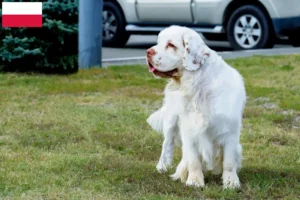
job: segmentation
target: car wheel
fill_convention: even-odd
[[[102,18],[103,22],[103,46],[108,46],[113,47],[124,46],[127,42],[129,38],[129,34],[125,31],[126,22],[122,14],[122,12],[116,4],[111,2],[104,2]]]
[[[253,49],[265,48],[269,48],[273,46],[273,41],[272,30],[268,22],[268,20],[263,11],[259,7],[251,5],[247,5],[239,8],[230,16],[227,26],[227,36],[229,41],[234,49],[238,50]]]

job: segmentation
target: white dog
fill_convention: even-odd
[[[154,130],[163,133],[164,137],[161,156],[157,166],[158,172],[164,172],[172,164],[174,145],[177,143],[182,145],[182,158],[175,172],[171,177],[175,180],[180,179],[188,185],[200,187],[204,187],[204,177],[203,172],[210,171],[216,174],[222,173],[223,185],[224,188],[235,188],[240,187],[240,183],[237,173],[241,167],[242,148],[240,144],[240,133],[242,125],[242,116],[246,100],[246,93],[242,76],[233,68],[228,65],[217,53],[206,46],[198,33],[185,27],[176,26],[172,26],[162,31],[158,36],[158,44],[147,50],[147,59],[150,71],[157,77],[171,78],[165,89],[165,96],[163,106],[146,120]]]

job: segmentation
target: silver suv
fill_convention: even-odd
[[[208,40],[228,40],[234,49],[248,49],[269,48],[273,47],[275,38],[287,36],[295,47],[300,45],[300,0],[109,0],[111,1],[104,0],[103,15],[103,46],[124,46],[128,40],[130,34],[156,34],[168,26],[173,25],[182,25],[193,29],[198,32],[203,34]]]

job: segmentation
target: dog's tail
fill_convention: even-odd
[[[162,109],[160,109],[148,117],[147,122],[151,127],[154,130],[159,133],[163,133],[163,113]]]

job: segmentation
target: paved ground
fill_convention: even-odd
[[[155,45],[157,37],[155,36],[131,36],[131,37],[127,44],[124,48],[103,48],[103,56],[102,54],[103,59],[102,63],[103,67],[114,65],[139,64],[146,64],[145,55],[145,50],[154,45]],[[286,44],[286,41],[280,41],[275,45],[273,49],[256,50],[238,51],[231,51],[233,50],[230,46],[228,42],[209,41],[205,41],[208,46],[219,53],[223,58],[228,59],[242,57],[246,57],[254,55],[271,55],[294,54],[300,54],[300,48],[295,48],[290,45]]]
[[[145,36],[135,35],[130,37],[130,39],[127,44],[124,48],[104,48],[103,51],[103,59],[123,58],[134,57],[138,57],[145,56],[145,50],[152,46],[156,43],[157,36]],[[205,41],[207,45],[211,47],[213,49],[219,52],[228,51],[232,51],[232,49],[229,44],[228,42]],[[292,46],[280,44],[279,45],[275,45],[275,48],[285,48],[290,47]]]

